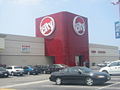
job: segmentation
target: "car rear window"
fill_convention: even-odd
[[[12,67],[8,67],[5,69],[12,69]]]
[[[23,67],[13,67],[16,69],[21,69]]]
[[[0,71],[5,71],[6,69],[2,67],[0,67]]]

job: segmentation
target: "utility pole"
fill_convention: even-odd
[[[116,1],[118,2],[112,2],[113,5],[118,5],[118,9],[119,7],[118,11],[119,9],[119,20],[115,22],[115,37],[116,39],[120,39],[120,0]],[[120,49],[119,52],[120,54]],[[119,58],[120,60],[120,57]]]
[[[119,38],[120,40],[120,0],[116,1],[118,2],[112,2],[113,5],[118,5],[119,10],[118,8],[119,12],[119,20],[115,22],[115,38],[118,39]]]
[[[118,6],[119,10],[118,8],[119,12],[119,21],[120,19],[120,0],[116,1],[118,2],[112,2],[113,5],[118,5]]]

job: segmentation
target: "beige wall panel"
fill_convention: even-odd
[[[52,64],[53,63],[53,59],[55,59],[51,57],[39,56],[1,56],[0,60],[1,58],[1,63],[0,61],[1,64],[12,65],[18,65],[22,66],[29,65],[41,65]]]
[[[8,35],[7,37],[6,35],[5,44],[5,51],[4,49],[1,53],[0,51],[0,55],[44,55],[45,51],[44,53],[44,39],[33,37],[28,37],[20,36]],[[30,46],[30,51],[26,53],[22,52],[22,46]]]
[[[5,49],[5,43],[4,38],[0,38],[0,50],[3,49]]]
[[[20,40],[27,42],[39,42],[43,43],[44,41],[44,39],[42,38],[32,37],[26,36],[14,35],[6,34],[6,40],[10,41],[8,40],[22,41]]]

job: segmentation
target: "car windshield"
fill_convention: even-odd
[[[65,67],[61,64],[54,64],[54,66],[59,67]]]
[[[85,67],[80,67],[80,70],[84,73],[88,73],[93,72],[92,69]]]

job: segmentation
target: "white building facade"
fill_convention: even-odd
[[[90,65],[92,66],[102,63],[106,61],[111,61],[120,59],[119,58],[119,54],[118,47],[116,46],[103,45],[97,44],[89,44],[89,54],[90,58],[89,56],[90,61]]]
[[[11,35],[5,35],[7,36],[1,39],[2,42],[1,47],[2,49],[0,51],[0,64],[13,65],[21,65],[21,66],[25,65],[29,65],[44,64],[50,64],[52,63],[51,58],[52,57],[48,57],[44,56],[44,39],[40,38],[32,37],[21,36]],[[4,39],[4,43],[3,41]]]

